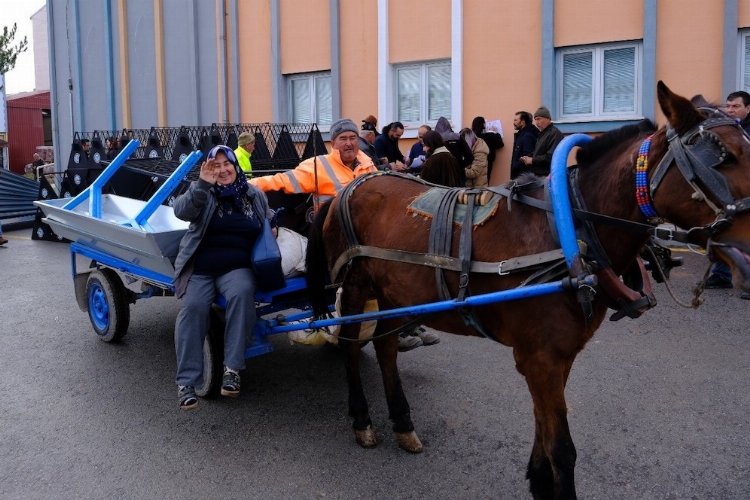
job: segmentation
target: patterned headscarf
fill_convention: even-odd
[[[223,153],[233,165],[237,175],[235,179],[231,184],[224,186],[218,184],[214,184],[211,189],[219,201],[219,210],[218,214],[221,218],[224,214],[224,208],[228,208],[230,214],[233,206],[239,209],[248,217],[252,217],[253,213],[252,202],[251,198],[247,194],[249,189],[246,177],[240,166],[232,149],[223,145],[217,145],[210,150],[207,156],[208,159],[214,159],[218,153]]]

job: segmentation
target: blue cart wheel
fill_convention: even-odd
[[[204,340],[203,347],[203,373],[201,381],[196,385],[195,389],[198,396],[206,398],[215,397],[219,392],[220,387],[223,374],[223,337],[225,324],[222,315],[213,309],[211,313],[210,329]]]
[[[88,278],[86,288],[86,302],[89,319],[99,339],[106,342],[113,342],[121,339],[127,331],[129,323],[129,305],[127,299],[127,293],[116,273],[107,269],[102,269],[91,272]]]

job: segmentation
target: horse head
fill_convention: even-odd
[[[714,107],[710,107],[699,95],[691,101],[674,93],[661,80],[657,87],[658,102],[669,123],[663,136],[655,137],[655,141],[665,140],[668,148],[660,163],[652,173],[649,187],[657,212],[679,225],[692,230],[698,242],[705,245],[713,259],[720,259],[732,268],[735,284],[750,292],[750,138],[735,120]]]

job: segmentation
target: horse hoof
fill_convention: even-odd
[[[417,435],[414,431],[403,433],[395,433],[398,443],[400,448],[411,453],[421,453],[423,450],[423,446],[420,440]]]
[[[377,444],[377,439],[376,434],[374,429],[370,424],[366,429],[362,430],[355,430],[355,437],[356,441],[361,447],[366,448],[374,448]]]

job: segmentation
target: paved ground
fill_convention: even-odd
[[[109,345],[95,339],[86,316],[78,309],[73,296],[66,244],[30,241],[28,230],[7,233],[11,241],[0,253],[0,498],[527,498],[524,473],[533,433],[530,399],[524,383],[514,369],[510,350],[483,340],[442,335],[442,343],[401,355],[401,371],[417,430],[425,445],[425,453],[415,456],[399,451],[390,432],[377,365],[371,347],[366,348],[364,370],[374,419],[383,443],[374,450],[362,450],[354,444],[346,411],[346,394],[341,363],[334,349],[291,346],[279,336],[274,353],[252,361],[243,376],[243,395],[237,400],[201,401],[201,409],[187,414],[176,408],[172,336],[177,304],[173,298],[144,299],[132,307],[131,329],[121,344]],[[739,300],[737,291],[711,291],[698,311],[678,309],[658,285],[659,307],[640,319],[605,324],[574,365],[568,390],[571,430],[578,450],[577,485],[580,498],[687,498],[746,499],[750,490],[750,396],[748,392],[750,302]],[[686,267],[674,272],[676,290],[683,298],[704,267],[704,258],[688,254]]]

